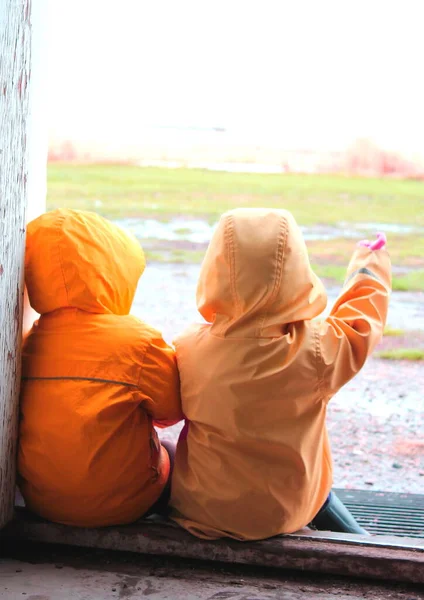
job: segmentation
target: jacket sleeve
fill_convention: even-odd
[[[372,251],[367,248],[357,248],[350,262],[344,286],[328,318],[324,321],[317,323],[316,336],[316,348],[321,391],[328,400],[333,395],[359,371],[382,337],[387,316],[391,286],[391,265],[389,255],[385,249]]]
[[[183,419],[180,394],[180,382],[176,359],[175,352],[162,338],[158,337],[151,341],[150,345],[146,352],[143,362],[139,384],[140,389],[144,397],[143,407],[152,418],[155,426],[166,427],[173,425]]]

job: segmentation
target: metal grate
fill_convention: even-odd
[[[403,537],[424,538],[424,495],[418,494],[379,492],[360,490],[349,490],[335,489],[336,494],[349,509],[360,525],[373,534],[398,536]]]

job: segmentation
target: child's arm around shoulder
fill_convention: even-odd
[[[344,286],[328,318],[316,324],[318,367],[322,391],[327,398],[331,397],[361,369],[367,358],[381,339],[386,322],[391,288],[391,264],[389,255],[381,243],[374,245],[366,241],[359,244],[350,261]]]
[[[161,427],[167,427],[178,423],[183,417],[180,394],[180,379],[174,349],[165,342],[158,332],[151,340],[144,357],[139,384],[140,389],[144,397],[143,407],[153,419],[154,425]]]

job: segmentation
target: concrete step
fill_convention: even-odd
[[[189,559],[196,559],[283,569],[306,571],[376,579],[382,581],[392,581],[424,584],[424,540],[389,536],[363,536],[326,532],[314,532],[306,529],[291,535],[281,536],[257,542],[239,542],[227,539],[212,541],[198,539],[171,522],[152,517],[127,526],[94,529],[76,528],[44,521],[18,508],[15,520],[0,533],[0,539],[5,543],[9,541],[29,541],[134,552],[146,555],[174,556]]]

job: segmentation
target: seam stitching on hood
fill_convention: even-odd
[[[264,308],[269,307],[277,295],[281,282],[286,256],[286,246],[288,230],[287,220],[285,218],[280,221],[279,230],[280,228],[278,239],[276,254],[276,262],[277,262],[273,286],[266,301]],[[265,321],[268,315],[268,310],[261,316],[257,331],[257,335],[260,336],[264,327]]]
[[[274,285],[267,302],[268,305],[272,303],[278,293],[281,282],[284,265],[286,257],[286,245],[288,230],[287,222],[285,218],[280,224],[280,233],[277,248],[276,257],[277,263],[277,267],[274,279]]]
[[[227,220],[226,226],[224,230],[225,232],[225,242],[226,242],[229,260],[230,276],[231,291],[236,309],[236,319],[240,310],[240,304],[237,292],[235,276],[235,256],[234,233],[234,219],[231,215]]]
[[[58,241],[58,246],[57,244],[58,249],[59,263],[63,279],[64,287],[65,287],[66,295],[68,306],[70,305],[69,298],[69,292],[68,287],[66,281],[64,269],[63,265],[62,252],[60,244],[61,243],[61,239],[63,235],[63,225],[66,217],[61,215],[58,221],[58,234],[59,232]]]
[[[239,310],[239,301],[236,288],[235,273],[235,259],[234,236],[234,220],[231,216],[227,220],[227,226],[225,229],[225,235],[229,260],[230,275],[231,291],[236,308],[236,310]]]

